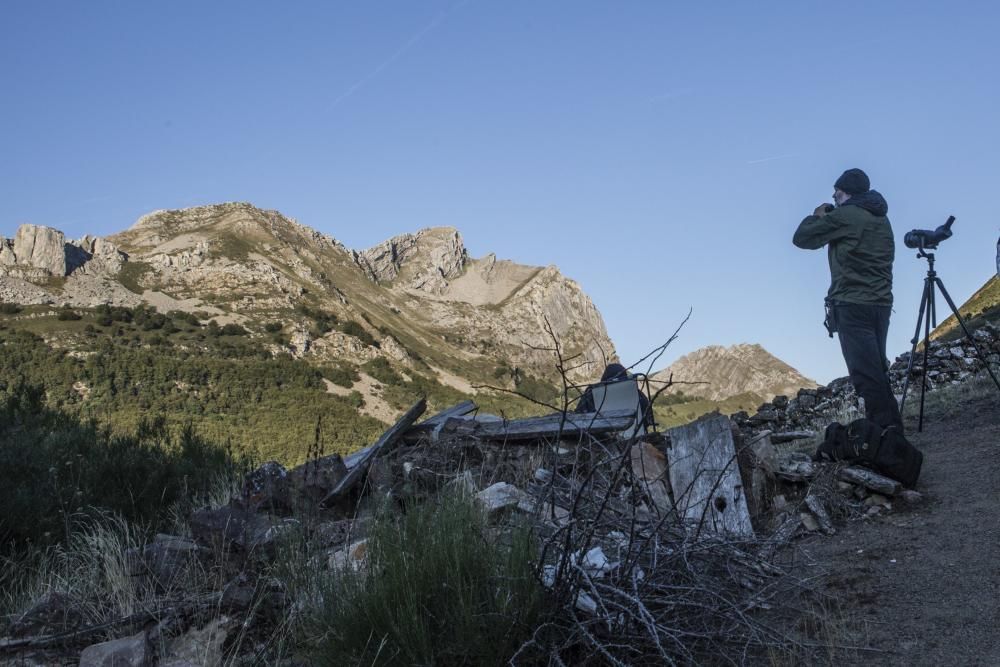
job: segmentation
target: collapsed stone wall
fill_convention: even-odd
[[[765,430],[772,431],[775,442],[785,442],[816,437],[832,420],[844,421],[863,416],[857,395],[848,378],[842,377],[815,389],[800,389],[795,397],[777,396],[771,401],[761,405],[755,414],[740,412],[731,415],[731,420],[745,437],[752,438]],[[939,388],[963,383],[982,373],[988,363],[995,373],[1000,374],[1000,328],[987,323],[972,333],[975,344],[964,338],[954,341],[931,340],[928,350],[926,369],[928,391],[932,391]],[[892,389],[897,398],[901,397],[910,355],[908,351],[896,357],[890,367],[889,374]],[[910,392],[918,390],[925,371],[923,350],[918,348],[910,376]]]
[[[926,369],[927,387],[933,389],[951,384],[959,384],[967,380],[985,369],[984,359],[996,372],[1000,372],[1000,328],[987,323],[972,333],[975,345],[963,336],[960,340],[947,342],[938,340],[931,341],[928,349]],[[901,394],[910,357],[910,352],[906,352],[896,358],[890,369],[890,377],[895,394]],[[924,355],[922,348],[917,350],[911,374],[911,386],[919,385],[924,374]],[[977,347],[984,358],[980,358]]]

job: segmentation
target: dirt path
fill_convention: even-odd
[[[925,454],[919,489],[926,498],[917,508],[899,508],[877,519],[843,526],[833,538],[812,538],[801,547],[814,562],[804,567],[814,573],[829,572],[823,583],[826,592],[842,600],[841,612],[863,635],[851,638],[886,653],[865,654],[865,663],[887,665],[1000,665],[1000,401],[994,393],[930,415],[922,434],[915,434],[915,424],[907,424],[912,440]]]

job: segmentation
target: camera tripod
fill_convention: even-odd
[[[917,257],[927,259],[928,269],[924,282],[923,292],[919,308],[918,320],[913,339],[911,341],[912,346],[904,380],[900,409],[901,414],[904,407],[921,331],[923,326],[923,360],[921,376],[921,393],[918,423],[918,432],[922,432],[924,413],[924,402],[927,386],[928,357],[931,331],[937,327],[935,289],[940,290],[960,325],[965,336],[972,344],[978,357],[1000,391],[1000,381],[994,373],[978,344],[967,328],[966,324],[940,278],[935,270],[935,256],[933,252],[927,252],[921,242]]]

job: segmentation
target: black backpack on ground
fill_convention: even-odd
[[[844,461],[864,465],[909,487],[915,486],[921,470],[923,454],[906,439],[901,430],[895,427],[882,428],[865,417],[845,425],[833,421],[827,428],[824,439],[813,458],[818,461]]]

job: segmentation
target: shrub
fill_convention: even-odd
[[[15,314],[20,313],[22,309],[19,304],[13,303],[5,303],[0,303],[0,314]]]
[[[378,357],[364,364],[362,368],[370,375],[377,380],[388,385],[400,385],[404,384],[404,380],[392,367],[387,360],[382,357]]]
[[[142,282],[146,273],[152,271],[152,267],[149,263],[134,261],[124,262],[118,275],[118,279],[125,288],[137,294],[141,294],[145,291]]]
[[[299,304],[296,309],[301,314],[314,320],[318,334],[321,335],[331,331],[338,324],[338,317],[333,313],[317,309],[313,309],[304,304]]]
[[[488,526],[484,512],[466,497],[446,497],[411,509],[400,519],[384,513],[377,522],[368,543],[366,570],[378,574],[371,576],[348,569],[336,571],[320,583],[322,604],[313,620],[321,638],[314,657],[316,665],[360,664],[377,665],[415,664],[430,665],[502,665],[545,621],[547,599],[534,573],[537,556],[536,542],[527,527],[512,527],[503,541]]]
[[[214,486],[220,475],[233,474],[238,466],[227,451],[203,440],[188,426],[175,435],[168,433],[164,419],[142,420],[134,431],[117,436],[61,412],[44,407],[45,391],[41,386],[19,384],[0,391],[0,426],[0,440],[0,517],[0,544],[7,550],[59,542],[67,537],[72,517],[100,510],[156,526],[167,520],[167,510],[182,498],[204,494]]]
[[[361,377],[355,369],[339,366],[330,368],[325,370],[325,376],[334,384],[348,388],[352,387],[354,383],[360,381]]]
[[[109,323],[113,321],[118,322],[131,323],[133,319],[133,311],[129,308],[117,306],[113,307],[107,304],[103,304],[95,309],[99,323],[106,319]]]
[[[362,394],[358,391],[351,391],[349,395],[347,395],[346,399],[349,404],[355,408],[359,409],[365,405],[365,402]]]
[[[234,323],[230,323],[223,326],[221,330],[221,335],[238,336],[243,336],[248,334],[247,330],[240,325]]]
[[[524,395],[533,400],[545,403],[552,401],[559,393],[557,389],[552,385],[542,380],[526,374],[522,374],[517,384],[517,390]]]
[[[280,332],[283,327],[282,323],[279,321],[273,321],[265,324],[264,327],[265,331],[269,333],[273,333]]]
[[[57,319],[61,321],[75,321],[81,319],[81,315],[73,310],[68,309],[64,309],[59,311]]]
[[[348,320],[341,325],[340,330],[346,334],[357,338],[367,345],[378,348],[380,343],[360,324],[353,320]]]

